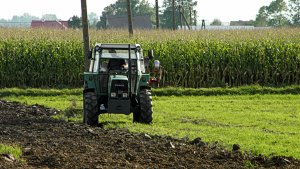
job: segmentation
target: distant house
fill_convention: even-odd
[[[68,21],[54,20],[32,20],[31,24],[31,28],[42,28],[59,29],[67,29],[68,27]]]
[[[244,21],[240,20],[238,21],[232,21],[230,22],[230,26],[254,26],[254,21],[252,20],[248,21]]]
[[[106,19],[106,27],[109,28],[128,28],[128,17],[126,16],[118,16],[108,15]],[[136,16],[132,18],[133,22],[133,28],[147,29],[151,29],[152,28],[152,24],[150,18],[150,16]]]

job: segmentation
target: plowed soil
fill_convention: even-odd
[[[245,168],[253,166],[260,168],[298,168],[300,165],[299,161],[291,158],[279,157],[268,158],[261,156],[255,156],[245,153],[240,153],[237,145],[234,147],[235,151],[227,151],[216,144],[206,144],[199,138],[191,141],[174,139],[169,137],[152,136],[145,134],[134,134],[122,129],[104,129],[100,127],[92,127],[82,124],[71,124],[64,121],[56,120],[51,117],[55,110],[45,108],[41,106],[26,106],[16,103],[0,101],[0,143],[11,145],[19,145],[23,148],[22,162],[15,160],[7,154],[0,154],[0,168],[190,168]]]

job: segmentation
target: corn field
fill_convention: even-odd
[[[275,86],[300,85],[300,28],[296,29],[277,29],[255,30],[220,31],[182,31],[154,30],[150,31],[144,30],[135,30],[135,34],[133,38],[128,38],[127,30],[106,30],[102,31],[90,30],[91,45],[96,42],[105,43],[138,43],[142,45],[143,49],[152,49],[155,51],[156,59],[159,59],[163,68],[162,86],[189,87],[193,88],[235,86],[258,84],[266,86]],[[46,30],[24,29],[0,29],[0,87],[81,87],[83,83],[82,78],[84,63],[81,31],[73,30]]]

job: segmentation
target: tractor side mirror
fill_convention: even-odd
[[[153,59],[154,56],[153,51],[151,48],[149,51],[148,49],[148,58],[149,60]]]
[[[92,59],[92,53],[93,49],[91,49],[89,50],[88,59]]]
[[[154,69],[158,71],[160,68],[160,61],[159,60],[155,60],[154,63]]]

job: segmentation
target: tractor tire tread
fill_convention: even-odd
[[[140,105],[139,112],[134,112],[134,117],[133,121],[136,122],[148,124],[151,124],[153,119],[152,118],[153,111],[152,108],[152,100],[151,91],[147,89],[142,89],[144,90],[141,90],[139,99],[140,103]]]
[[[94,126],[98,125],[98,116],[99,118],[98,109],[97,98],[96,93],[92,92],[88,92],[84,94],[84,123],[85,123],[89,125]]]

